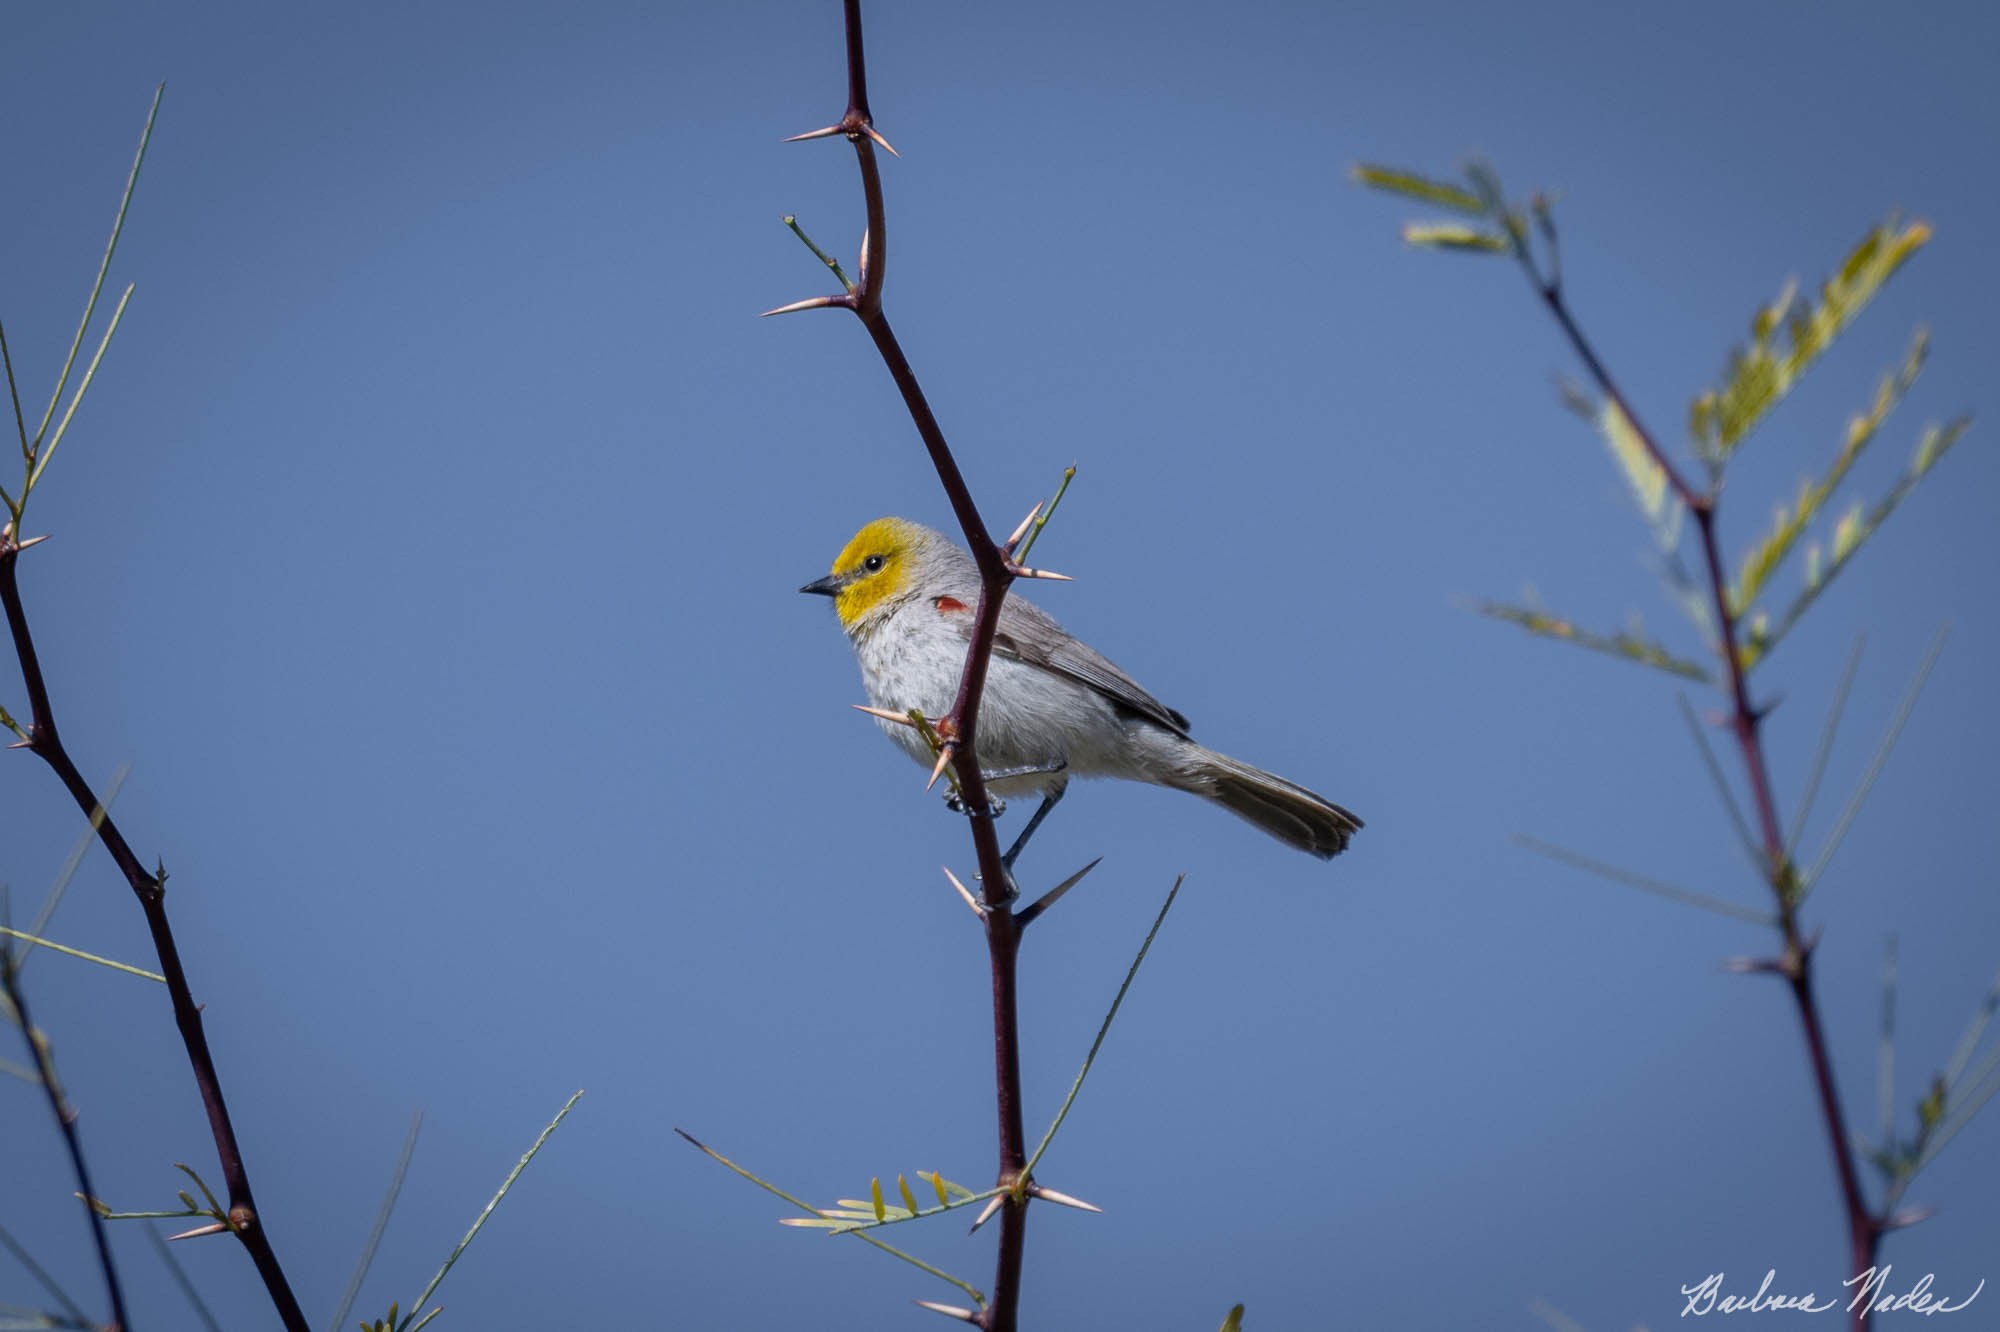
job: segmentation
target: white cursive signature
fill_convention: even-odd
[[[1821,1313],[1843,1307],[1837,1298],[1822,1299],[1814,1292],[1791,1294],[1772,1291],[1776,1278],[1774,1268],[1766,1272],[1754,1295],[1724,1294],[1725,1273],[1712,1273],[1696,1284],[1680,1287],[1686,1302],[1680,1317],[1783,1311]],[[1955,1303],[1944,1294],[1933,1293],[1934,1274],[1926,1273],[1908,1291],[1898,1294],[1887,1289],[1892,1266],[1871,1267],[1841,1284],[1855,1292],[1844,1306],[1849,1311],[1908,1312],[1923,1314],[1955,1313],[1968,1307],[1984,1289],[1983,1277],[1971,1293]]]
[[[1970,1305],[1983,1289],[1983,1277],[1972,1293],[1954,1305],[1947,1297],[1929,1293],[1934,1275],[1926,1272],[1907,1293],[1897,1295],[1884,1291],[1893,1266],[1872,1267],[1842,1283],[1845,1287],[1859,1285],[1847,1307],[1851,1311],[1865,1309],[1871,1312],[1907,1311],[1924,1314],[1955,1313]]]

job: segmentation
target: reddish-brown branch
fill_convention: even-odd
[[[1856,1276],[1874,1267],[1886,1224],[1866,1203],[1812,984],[1812,941],[1804,936],[1797,917],[1796,874],[1782,831],[1762,735],[1763,710],[1753,704],[1738,639],[1736,616],[1729,602],[1727,568],[1720,550],[1717,527],[1718,491],[1691,486],[1628,404],[1569,311],[1559,279],[1542,273],[1522,241],[1514,249],[1531,281],[1601,393],[1621,413],[1696,524],[1730,706],[1729,728],[1737,743],[1758,820],[1766,881],[1776,897],[1783,952],[1779,972],[1785,977],[1799,1017],[1848,1222],[1852,1271]],[[1867,1329],[1871,1312],[1864,1306],[1853,1311],[1853,1328]]]
[[[968,814],[980,873],[983,919],[991,969],[1000,1184],[1011,1189],[1002,1208],[995,1288],[977,1323],[988,1332],[1012,1332],[1016,1325],[1028,1199],[1021,1176],[1026,1164],[1016,989],[1020,924],[1011,907],[1012,879],[1002,859],[976,745],[980,705],[1002,605],[1014,577],[1007,554],[991,537],[941,429],[883,311],[882,293],[886,276],[886,219],[876,135],[867,101],[866,72],[859,0],[843,0],[849,96],[847,108],[835,127],[853,143],[864,193],[867,228],[855,288],[828,303],[851,310],[860,318],[897,387],[929,455],[981,576],[981,592],[956,699],[938,731],[951,751],[960,797]]]
[[[248,1173],[231,1121],[203,1025],[201,1007],[194,1002],[165,908],[164,880],[145,869],[88,785],[62,743],[19,592],[17,563],[21,548],[11,530],[0,541],[0,593],[31,710],[26,747],[49,765],[87,818],[97,820],[98,837],[139,900],[149,928],[183,1042],[208,1117],[226,1187],[231,1228],[248,1251],[287,1332],[307,1332],[308,1325],[273,1250],[254,1201]]]

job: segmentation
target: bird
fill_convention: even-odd
[[[1043,801],[1004,858],[1009,866],[1074,778],[1106,777],[1148,783],[1188,792],[1219,805],[1285,844],[1326,860],[1344,851],[1363,822],[1350,811],[1296,783],[1214,751],[1192,740],[1188,718],[1163,704],[1111,661],[1073,636],[1034,604],[1011,592],[1003,601],[977,723],[976,752],[988,789],[1003,798],[1039,793]],[[973,557],[947,535],[914,521],[889,516],[866,523],[840,551],[827,575],[804,585],[799,592],[830,597],[855,654],[872,708],[898,718],[915,709],[933,721],[946,717],[956,697],[980,597],[981,577]],[[928,768],[934,759],[929,743],[919,731],[878,714],[877,721],[894,742]]]

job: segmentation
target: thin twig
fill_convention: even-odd
[[[1078,467],[1073,463],[1064,469],[1061,481],[1055,493],[1045,506],[1039,506],[1031,524],[1012,556],[1017,563],[1025,563],[1035,543],[1059,506],[1076,474]]]
[[[1184,881],[1184,876],[1179,876],[1167,896],[1133,961],[1098,1030],[1079,1072],[1047,1131],[1027,1161],[1023,1174],[1031,1175],[1034,1167],[1049,1147],[1075,1101],[1101,1048],[1112,1023],[1172,906]]]
[[[4,1227],[0,1227],[0,1247],[4,1247],[13,1257],[49,1294],[80,1327],[90,1327],[91,1320],[61,1286]]]
[[[34,435],[30,452],[39,455],[50,422],[61,400],[91,320],[120,239],[164,94],[163,83],[157,88],[128,177],[111,233],[84,311],[49,403]],[[81,389],[72,401],[71,411],[83,395]],[[24,505],[27,497],[25,493],[19,498]]]
[[[580,1099],[584,1092],[580,1090],[572,1094],[507,1175],[494,1195],[480,1212],[467,1232],[444,1261],[417,1299],[409,1305],[403,1326],[398,1332],[410,1332],[419,1312],[435,1292],[525,1170]]]
[[[29,945],[12,963],[18,968],[36,948],[43,948],[156,982],[164,982],[164,977],[160,974],[59,943],[37,935],[0,925],[0,936]]]
[[[700,1151],[739,1176],[811,1215],[824,1217],[826,1213],[792,1194],[767,1181],[711,1148],[682,1129],[675,1128],[674,1132]],[[962,1290],[983,1308],[987,1305],[986,1297],[970,1284],[878,1239],[861,1229],[843,1231],[921,1270]]]
[[[1948,626],[1939,630],[1906,691],[1860,783],[1839,817],[1820,854],[1802,880],[1800,893],[1801,897],[1816,885],[1850,828],[1890,756],[1940,654],[1949,632]]]
[[[93,1241],[112,1314],[112,1330],[121,1332],[129,1326],[122,1289],[102,1217],[87,1201],[96,1196],[87,1165],[73,1107],[69,1105],[56,1072],[48,1039],[33,1024],[24,990],[20,986],[16,966],[10,949],[0,949],[0,986],[13,1007],[39,1073],[40,1082],[63,1139],[75,1181],[89,1219]]]
[[[1598,876],[1669,900],[1696,907],[1739,920],[1770,926],[1777,923],[1776,915],[1691,890],[1601,861],[1564,847],[1522,834],[1515,834],[1512,839],[1516,844],[1556,861]]]
[[[377,1251],[407,1175],[422,1124],[422,1110],[414,1113],[387,1188],[353,1273],[334,1314],[328,1321],[328,1332],[339,1332],[344,1326]]]
[[[1897,937],[1892,933],[1886,941],[1883,975],[1882,1006],[1878,1050],[1878,1104],[1881,1138],[1885,1148],[1894,1143],[1895,1022],[1898,963]]]
[[[130,772],[130,764],[121,764],[107,783],[103,793],[104,804],[93,813],[86,828],[78,837],[43,902],[28,926],[26,933],[36,936],[45,935],[49,924],[90,847],[95,843],[101,823],[117,796]],[[31,950],[20,950],[17,954],[17,965],[24,967]]]
[[[1759,851],[1743,814],[1730,788],[1719,761],[1698,718],[1684,692],[1677,691],[1675,696],[1679,710],[1698,751],[1702,756],[1706,770],[1737,835],[1738,842],[1761,877],[1769,877],[1770,865]]]
[[[1955,1087],[1968,1065],[1996,1011],[2000,1011],[2000,976],[1995,981],[1975,1013],[1947,1065],[1943,1076],[1948,1087]]]
[[[32,459],[32,443],[27,434],[18,391],[18,386],[11,360],[11,352],[4,332],[4,323],[0,323],[0,362],[4,362],[5,375],[16,425],[19,445],[25,461]],[[10,495],[6,503],[10,510],[15,509],[15,504]],[[14,515],[18,520],[19,515],[16,511]]]
[[[1866,640],[1866,633],[1858,635],[1838,683],[1824,723],[1821,735],[1800,801],[1786,839],[1787,857],[1796,857],[1797,847],[1823,779],[1833,744]]]

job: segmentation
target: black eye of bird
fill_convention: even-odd
[[[867,556],[863,563],[863,567],[869,572],[879,572],[885,564],[885,558],[879,554]]]

